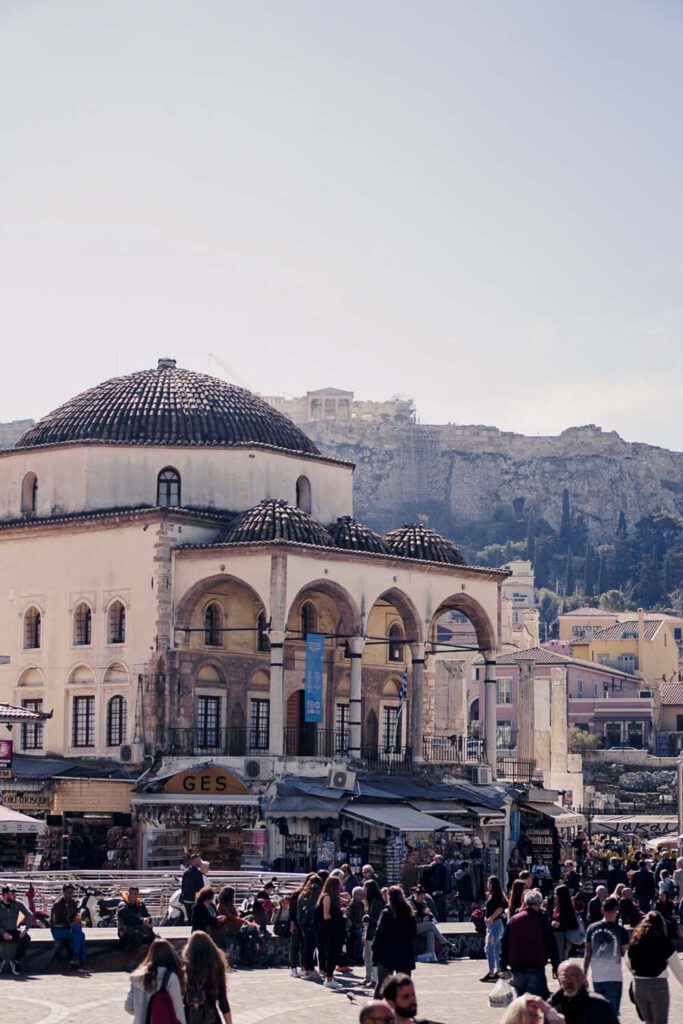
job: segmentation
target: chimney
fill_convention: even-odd
[[[158,364],[157,369],[160,371],[174,369],[176,368],[176,360],[172,358],[163,357],[158,359]]]
[[[638,616],[638,636],[639,644],[645,640],[645,621],[644,610],[640,607],[637,612]]]

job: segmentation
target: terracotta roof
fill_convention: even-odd
[[[243,389],[213,377],[176,367],[175,360],[163,359],[156,368],[108,380],[75,397],[42,419],[22,435],[15,447],[20,449],[74,443],[122,443],[138,445],[187,446],[239,446],[255,444],[304,455],[320,455],[317,447],[293,422],[260,398]]]
[[[350,516],[337,517],[336,522],[328,525],[327,530],[335,547],[347,550],[388,553],[389,549],[384,539],[379,535]]]
[[[659,694],[662,705],[683,705],[683,683],[674,681],[663,683],[659,686]]]
[[[288,505],[284,499],[264,499],[255,506],[235,518],[223,533],[219,541],[230,543],[250,542],[254,543],[276,540],[294,541],[326,547],[332,546],[332,540],[325,528],[308,514],[299,508]]]
[[[225,513],[185,507],[174,507],[143,505],[135,505],[99,510],[94,510],[46,516],[22,516],[0,521],[0,530],[7,530],[19,528],[38,528],[42,526],[50,526],[104,520],[115,520],[121,518],[132,518],[153,513],[196,519],[219,524],[227,519],[234,517],[234,513]]]
[[[578,608],[568,612],[564,612],[560,614],[559,618],[572,617],[584,617],[593,616],[606,617],[617,616],[619,613],[597,608],[587,606],[585,607]]]
[[[391,554],[427,561],[437,562],[455,565],[466,565],[465,560],[454,543],[443,537],[435,531],[418,523],[408,523],[389,533],[384,538]]]
[[[634,633],[638,634],[639,628],[639,623],[637,619],[621,621],[598,631],[593,634],[592,640],[601,640],[624,639],[624,633]],[[662,624],[662,619],[644,619],[643,629],[644,639],[651,641]]]
[[[515,665],[525,661],[537,664],[558,665],[570,665],[604,674],[611,677],[617,677],[634,682],[643,682],[634,675],[599,663],[560,654],[558,652],[541,647],[531,648],[531,649],[507,653],[495,659],[498,665]]]
[[[0,703],[0,722],[4,723],[40,721],[43,721],[52,717],[52,711],[48,712],[36,712],[23,707],[14,706],[7,703]]]

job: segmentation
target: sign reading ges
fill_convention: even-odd
[[[249,795],[249,791],[241,779],[228,769],[216,766],[206,766],[208,767],[180,772],[168,779],[163,788],[164,792],[177,794],[234,796]]]

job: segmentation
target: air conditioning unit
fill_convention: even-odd
[[[262,774],[262,763],[258,760],[250,759],[245,761],[245,765],[244,769],[247,779],[254,780],[261,778]]]
[[[125,763],[140,763],[143,761],[144,753],[143,744],[139,742],[135,742],[128,744],[123,744],[120,748],[120,760]]]
[[[478,785],[487,785],[493,783],[491,766],[486,765],[484,766],[475,766],[472,770],[472,781]]]
[[[333,768],[329,770],[327,784],[329,788],[351,791],[355,791],[356,777],[356,773],[345,769],[339,769]]]

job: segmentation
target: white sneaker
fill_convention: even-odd
[[[340,990],[342,987],[338,982],[333,979],[326,979],[323,986],[333,990]]]
[[[298,978],[300,977],[299,970],[296,968],[292,968],[290,971],[290,976],[294,978]]]

